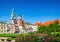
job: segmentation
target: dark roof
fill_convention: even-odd
[[[4,21],[0,21],[0,23],[6,24],[8,22]]]

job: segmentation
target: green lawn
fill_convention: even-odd
[[[0,37],[15,37],[19,34],[0,34]]]
[[[13,40],[17,38],[15,37],[19,34],[0,34],[0,37],[11,37],[12,40],[13,38]]]

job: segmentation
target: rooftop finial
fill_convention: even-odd
[[[18,16],[22,17],[20,13],[19,14]]]
[[[22,17],[20,13],[19,12],[18,19],[22,19]]]
[[[12,10],[12,14],[14,11],[14,7]]]

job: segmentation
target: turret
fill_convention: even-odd
[[[22,16],[20,14],[18,17],[18,20],[22,20]]]
[[[18,26],[22,26],[22,16],[20,15],[19,14],[17,22]]]

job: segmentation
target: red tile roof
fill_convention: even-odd
[[[56,21],[54,20],[50,20],[52,21],[48,21],[44,23],[38,22],[37,22],[33,25],[42,26],[46,26],[50,24],[52,24]],[[60,20],[58,20],[58,24],[60,24]]]
[[[39,22],[37,22],[33,25],[42,26],[43,26],[43,23]]]
[[[43,24],[46,26],[50,24],[53,24],[54,22],[54,20],[50,20],[52,21],[48,21]]]

